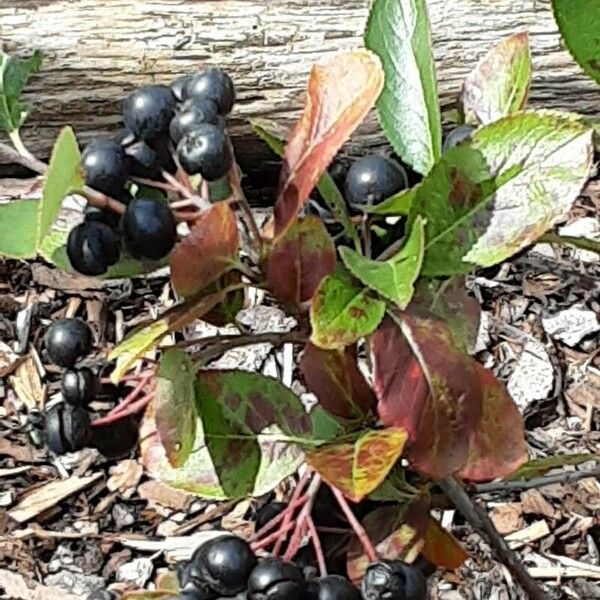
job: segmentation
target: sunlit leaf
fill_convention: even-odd
[[[592,461],[600,462],[600,456],[593,454],[580,454],[575,454],[557,455],[529,461],[524,464],[517,470],[508,477],[504,478],[508,481],[527,481],[544,475],[553,469],[568,465],[571,466],[578,465]]]
[[[380,62],[375,54],[363,49],[336,55],[325,63],[313,66],[309,80],[307,98],[303,114],[289,138],[284,155],[279,194],[274,210],[275,228],[275,237],[280,238],[292,224],[309,195],[342,145],[361,122],[374,104],[382,89],[384,77]]]
[[[15,200],[5,204],[0,204],[0,256],[12,258],[35,258],[37,250],[38,230],[38,223],[40,207],[40,202],[36,200]]]
[[[367,207],[365,211],[373,214],[395,216],[403,216],[409,214],[413,202],[415,198],[420,184],[418,184],[411,188],[403,190],[400,192],[378,204]]]
[[[430,517],[428,523],[421,552],[422,556],[428,561],[438,567],[450,570],[458,569],[469,558],[468,554],[458,541],[451,533],[447,531],[434,519]]]
[[[466,122],[475,125],[488,124],[521,110],[526,106],[531,80],[531,57],[528,32],[522,32],[506,38],[486,55],[466,78],[459,101],[459,107]]]

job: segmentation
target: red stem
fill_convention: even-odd
[[[337,501],[345,515],[352,528],[358,537],[368,557],[370,562],[378,560],[378,556],[376,550],[367,533],[352,511],[345,498],[339,490],[333,486],[330,487]]]
[[[123,419],[138,412],[147,406],[154,398],[154,393],[150,393],[137,400],[136,402],[130,403],[128,407],[118,412],[112,412],[103,417],[92,422],[90,425],[96,427],[106,425]]]
[[[309,512],[307,516],[306,521],[308,528],[309,535],[313,544],[319,568],[320,574],[323,577],[327,576],[327,568],[323,552],[318,533],[313,520]]]
[[[309,497],[305,495],[298,499],[294,502],[289,502],[285,510],[267,523],[258,531],[250,538],[250,542],[254,542],[260,539],[265,534],[270,531],[284,519],[288,511],[292,511],[299,506],[306,502]],[[280,532],[276,532],[277,534]]]
[[[255,551],[266,547],[277,540],[281,536],[282,532],[286,533],[288,531],[294,528],[296,525],[292,522],[287,525],[284,530],[283,526],[268,536],[258,541],[252,543],[252,549]]]

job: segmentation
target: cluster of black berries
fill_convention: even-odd
[[[123,115],[124,129],[112,139],[99,139],[91,142],[82,153],[82,163],[87,185],[128,205],[122,217],[111,211],[90,206],[86,208],[84,221],[70,232],[67,244],[67,252],[72,268],[83,274],[96,276],[104,273],[119,260],[122,246],[135,258],[154,261],[161,259],[170,252],[176,242],[176,220],[166,201],[152,197],[138,196],[133,200],[127,186],[131,177],[161,181],[164,171],[173,174],[176,170],[174,155],[187,175],[200,175],[205,181],[214,182],[228,174],[233,162],[230,142],[225,127],[225,117],[232,109],[235,98],[234,86],[229,76],[219,68],[211,68],[203,72],[177,79],[170,85],[147,85],[136,90],[124,100]]]
[[[88,325],[80,319],[66,318],[55,321],[48,329],[44,339],[47,355],[54,364],[64,368],[61,380],[62,401],[46,411],[44,415],[44,440],[49,449],[57,454],[79,450],[86,446],[91,445],[97,448],[107,457],[116,458],[128,453],[137,440],[137,424],[131,419],[123,419],[107,427],[91,428],[88,406],[98,396],[106,396],[108,391],[94,371],[88,367],[75,365],[92,350],[92,333]]]
[[[179,600],[215,600],[219,598],[233,598],[253,600],[361,600],[426,600],[426,580],[419,570],[399,561],[379,561],[369,564],[360,591],[348,579],[340,575],[330,575],[307,580],[297,564],[278,558],[257,559],[248,543],[236,536],[222,535],[204,544],[194,552],[189,562],[179,564],[177,571],[180,587]]]

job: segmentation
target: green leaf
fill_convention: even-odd
[[[155,415],[156,425],[159,437],[165,449],[168,459],[172,466],[178,467],[184,464],[192,451],[196,435],[196,419],[195,390],[196,372],[190,359],[185,352],[175,349],[170,349],[161,358],[158,373],[155,398]]]
[[[342,226],[346,235],[352,240],[356,248],[360,250],[360,241],[356,229],[352,223],[342,194],[330,174],[326,171],[322,176],[317,186],[317,188],[328,208],[336,219]],[[285,142],[273,132],[275,127],[274,125],[263,120],[250,120],[250,124],[255,134],[265,142],[273,152],[282,157],[285,151]]]
[[[423,274],[429,276],[451,275],[470,272],[476,265],[487,267],[501,262],[535,241],[558,222],[569,209],[589,176],[592,159],[592,131],[572,116],[549,111],[532,111],[515,114],[483,127],[473,134],[471,141],[448,151],[440,160],[418,188],[411,210],[410,223],[420,216],[426,217],[426,241]]]
[[[411,189],[404,190],[376,205],[366,207],[366,212],[379,215],[400,216],[409,215],[411,207],[418,190],[419,184]]]
[[[559,27],[560,32],[565,43],[574,58],[588,75],[600,83],[600,45],[598,41],[598,29],[600,21],[600,3],[587,0],[552,0],[555,17]]]
[[[529,461],[524,464],[516,471],[504,479],[507,481],[525,481],[542,476],[552,469],[568,465],[573,466],[592,461],[600,461],[599,456],[592,454],[570,454],[566,455],[558,455]]]
[[[30,111],[30,106],[20,101],[20,95],[28,80],[30,75],[39,71],[42,63],[42,55],[40,51],[36,51],[32,56],[27,59],[12,57],[0,51],[0,128],[10,133],[19,129],[27,117]]]
[[[419,173],[427,174],[441,154],[441,122],[434,62],[432,53],[430,29],[425,0],[374,0],[365,33],[365,45],[381,57],[385,74],[385,85],[377,104],[380,121],[388,139],[401,159]]]
[[[531,80],[531,57],[528,32],[521,32],[505,39],[488,53],[471,73],[466,78],[459,101],[459,108],[465,122],[475,125],[488,124],[523,109],[527,102]]]
[[[0,204],[0,255],[11,258],[32,258],[36,256],[37,248],[38,230],[37,226],[40,207],[40,202],[36,200],[17,200],[4,204]]]
[[[71,127],[65,127],[60,133],[54,146],[45,182],[39,217],[38,245],[50,230],[60,210],[61,205],[64,199],[68,194],[82,189],[85,183],[81,166],[81,157],[75,136]]]
[[[353,280],[348,271],[340,267],[335,272],[324,279],[318,289],[313,299],[310,314],[312,329],[311,342],[319,347],[326,349],[341,349],[374,331],[382,320],[385,313],[385,302],[371,297],[367,289]]]
[[[340,247],[340,254],[345,265],[354,276],[370,288],[396,304],[401,309],[406,308],[411,300],[414,293],[414,284],[418,277],[422,263],[424,251],[424,220],[418,217],[414,222],[410,235],[404,246],[396,254],[386,261],[376,261],[368,258],[346,247]]]

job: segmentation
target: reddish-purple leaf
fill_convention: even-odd
[[[523,419],[517,406],[508,393],[505,386],[488,370],[477,363],[476,371],[481,383],[483,395],[483,413],[480,425],[472,435],[468,461],[459,474],[464,479],[479,482],[502,478],[516,471],[528,458]]]
[[[453,535],[447,531],[434,519],[430,517],[428,523],[421,552],[424,558],[436,566],[446,569],[457,569],[469,558],[468,554]]]
[[[302,303],[311,300],[322,280],[334,270],[336,265],[336,255],[335,246],[322,221],[315,217],[307,217],[294,223],[272,249],[268,257],[267,270],[267,278],[270,290],[277,298],[289,307],[297,307]]]
[[[447,477],[463,467],[468,457],[469,438],[478,425],[481,417],[481,387],[474,360],[457,349],[450,329],[439,319],[402,313],[400,327],[392,318],[387,318],[372,338],[372,349],[374,360],[375,391],[378,397],[378,411],[383,424],[404,427],[409,435],[408,458],[419,471],[434,479]]]
[[[308,83],[307,98],[303,114],[293,131],[286,146],[278,196],[274,211],[274,228],[275,238],[280,238],[292,224],[301,208],[323,173],[342,145],[361,122],[373,106],[383,87],[384,75],[379,57],[367,50],[363,49],[350,52],[340,53],[325,63],[313,66]]]
[[[377,401],[375,395],[358,368],[355,353],[350,346],[343,350],[325,350],[318,347],[309,342],[306,346],[300,364],[300,370],[308,389],[317,396],[322,407],[329,412],[339,417],[350,419],[363,417],[375,409]]]
[[[227,203],[218,203],[209,210],[203,213],[194,223],[188,235],[175,246],[170,259],[172,284],[176,292],[183,296],[189,296],[201,290],[219,278],[229,266],[230,260],[236,256],[239,245],[239,238],[235,215]]]

